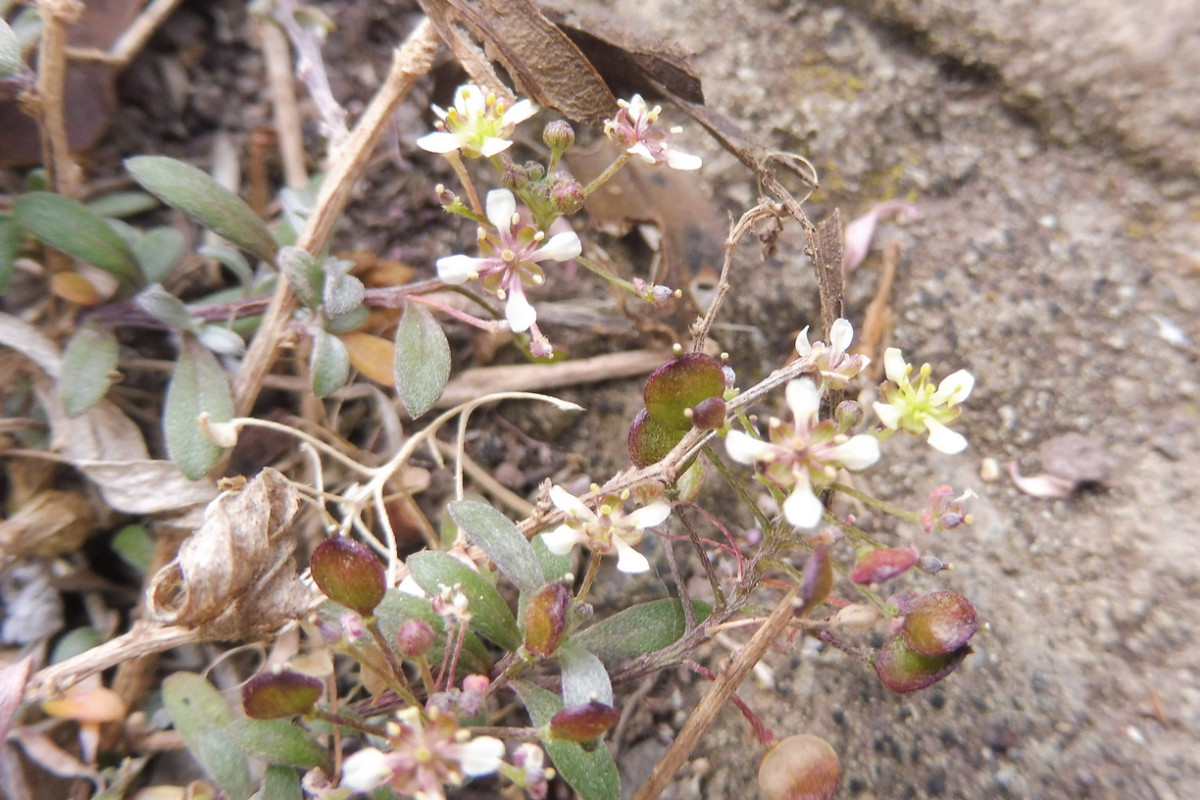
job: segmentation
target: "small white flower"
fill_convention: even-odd
[[[873,403],[875,413],[886,428],[893,430],[906,430],[915,434],[927,432],[929,445],[943,453],[956,454],[967,448],[967,440],[960,434],[946,426],[961,414],[959,406],[973,391],[974,377],[965,370],[959,370],[946,377],[935,388],[930,380],[931,366],[925,363],[921,368],[915,386],[909,379],[913,369],[904,359],[898,348],[887,348],[884,358],[885,374],[889,382],[881,390],[882,401]]]
[[[605,122],[605,135],[626,148],[627,153],[637,156],[650,165],[665,164],[673,169],[684,170],[694,170],[702,167],[702,161],[699,157],[673,149],[669,144],[672,137],[683,130],[679,127],[672,127],[666,132],[653,127],[661,112],[661,106],[649,107],[639,93],[635,94],[630,101],[618,100],[620,109],[615,117]]]
[[[367,792],[382,785],[391,779],[394,771],[387,755],[376,748],[364,748],[346,758],[342,770],[341,787],[357,792]]]
[[[461,87],[456,91],[454,105],[449,111],[433,105],[434,112],[439,116],[438,130],[417,140],[418,146],[428,151],[441,154],[459,151],[469,157],[491,157],[509,148],[512,142],[509,138],[517,125],[532,116],[537,110],[529,100],[521,100],[510,105],[491,94],[486,94],[480,87],[468,84]]]
[[[823,386],[840,388],[869,365],[870,359],[863,355],[850,355],[847,351],[853,340],[853,328],[849,321],[839,318],[831,325],[829,345],[819,341],[810,345],[808,338],[808,326],[801,330],[796,340],[795,347],[798,355],[814,364],[821,373]]]
[[[542,541],[550,551],[558,555],[568,555],[576,545],[582,544],[591,550],[603,553],[615,552],[618,558],[617,567],[621,572],[636,573],[648,571],[651,564],[633,548],[643,537],[646,530],[662,523],[670,515],[670,505],[663,501],[656,501],[627,514],[621,512],[629,492],[619,495],[608,495],[602,498],[595,512],[560,486],[555,485],[550,488],[550,498],[553,504],[566,514],[566,520],[552,531],[542,534]]]
[[[879,459],[880,452],[877,440],[868,434],[860,434],[850,437],[838,433],[834,420],[819,421],[820,391],[811,379],[790,381],[786,388],[786,400],[794,418],[790,426],[775,418],[769,421],[768,441],[764,441],[737,430],[726,435],[726,448],[731,458],[740,463],[758,465],[763,480],[789,493],[783,504],[784,517],[794,526],[808,530],[815,529],[820,523],[825,511],[813,487],[831,481],[840,467],[856,471],[872,465]]]

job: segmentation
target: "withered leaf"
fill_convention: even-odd
[[[497,61],[512,80],[517,90],[540,105],[557,110],[572,120],[599,126],[617,110],[616,101],[605,82],[577,46],[544,15],[531,0],[419,0],[422,8],[474,81],[503,96],[510,96],[491,64]]]
[[[205,638],[235,639],[250,638],[300,616],[306,611],[311,595],[300,583],[293,553],[297,545],[290,528],[299,507],[298,492],[280,472],[267,467],[241,489],[220,494],[207,508],[203,525],[181,545],[176,559],[155,574],[146,592],[150,617],[163,624],[196,627]]]

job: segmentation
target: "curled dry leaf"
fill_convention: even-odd
[[[206,638],[245,639],[301,616],[308,607],[311,595],[299,582],[293,554],[296,546],[290,527],[299,506],[298,493],[282,474],[268,467],[238,491],[224,492],[206,508],[204,525],[180,546],[178,557],[155,575],[148,588],[147,604],[151,617],[162,624],[195,627]]]
[[[1060,499],[1068,496],[1081,485],[1089,483],[1103,483],[1108,479],[1110,472],[1110,462],[1101,445],[1088,437],[1077,433],[1069,433],[1046,440],[1038,449],[1046,473],[1026,477],[1021,474],[1015,461],[1007,465],[1010,477],[1017,488],[1031,496],[1048,499]]]

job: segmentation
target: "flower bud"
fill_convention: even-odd
[[[435,638],[435,633],[432,627],[422,619],[410,619],[403,624],[397,632],[397,642],[398,648],[402,655],[409,658],[415,658],[423,656],[427,653]]]
[[[558,712],[550,720],[550,733],[553,738],[581,743],[593,740],[601,736],[619,721],[619,713],[612,707],[593,700],[585,704]]]
[[[758,779],[761,795],[766,800],[827,800],[835,793],[840,777],[840,761],[832,746],[822,738],[807,733],[787,737],[772,744],[759,763]]]
[[[832,564],[826,545],[819,545],[814,550],[805,563],[801,573],[800,590],[799,595],[803,605],[797,610],[797,616],[802,616],[822,603],[831,591],[834,579]]]
[[[724,425],[726,417],[726,404],[722,397],[710,397],[700,402],[690,410],[693,425],[699,430],[715,430],[720,428]]]
[[[914,652],[907,647],[902,636],[898,634],[890,638],[877,652],[874,661],[874,667],[879,678],[886,687],[897,693],[908,693],[925,688],[941,680],[955,670],[971,650],[968,644],[952,652],[936,656],[925,656]]]
[[[290,670],[282,669],[263,672],[247,681],[242,688],[243,705],[247,716],[257,719],[270,719],[290,717],[303,714],[310,710],[322,694],[323,686],[321,680]]]
[[[372,614],[375,608],[383,598],[386,590],[386,578],[383,564],[366,546],[347,538],[339,537],[324,541],[314,550],[311,560],[312,577],[324,594],[339,603],[365,616]]]
[[[567,629],[567,615],[571,601],[571,591],[562,583],[556,582],[544,586],[531,597],[525,609],[525,647],[528,652],[541,656],[548,656],[556,650]]]
[[[572,126],[565,120],[558,119],[547,123],[543,131],[543,142],[555,153],[560,155],[574,145],[575,139],[575,133]]]
[[[835,409],[834,414],[838,433],[844,433],[860,425],[865,417],[861,404],[853,400],[846,400],[839,403]]]
[[[905,572],[917,562],[920,554],[914,546],[905,548],[881,548],[873,550],[859,558],[849,575],[850,580],[861,585],[880,583],[891,579]]]
[[[908,648],[914,652],[926,656],[938,656],[953,652],[965,645],[978,629],[979,623],[974,606],[962,595],[952,591],[940,591],[919,598],[911,603],[906,611],[900,634]]]
[[[550,193],[550,198],[556,211],[563,216],[573,215],[582,209],[586,198],[582,185],[567,173],[560,172],[555,174],[553,183]]]

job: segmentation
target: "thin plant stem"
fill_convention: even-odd
[[[589,183],[583,190],[585,197],[590,195],[615,175],[632,157],[629,153],[624,152],[598,176]]]
[[[598,573],[602,557],[601,553],[592,551],[583,582],[575,598],[575,602],[582,602],[588,593]]]
[[[915,523],[921,523],[920,514],[887,503],[842,483],[833,483],[828,488],[838,491],[890,515]]]
[[[480,201],[478,194],[461,158],[456,150],[442,155],[449,162],[464,188],[468,196],[473,210],[480,215],[484,215],[485,211]]]

